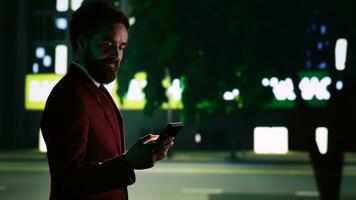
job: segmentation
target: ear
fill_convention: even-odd
[[[87,38],[82,35],[81,34],[77,40],[78,50],[81,51],[84,49],[86,49],[89,44],[88,45],[88,41]]]

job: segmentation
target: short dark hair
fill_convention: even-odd
[[[129,27],[129,22],[128,18],[123,11],[115,7],[110,5],[102,0],[95,0],[88,3],[84,4],[72,14],[72,18],[70,24],[70,41],[74,52],[78,49],[77,40],[82,35],[87,38],[90,39],[95,33],[99,32],[100,28],[103,24],[112,24],[117,22],[121,23],[125,26],[128,31]]]

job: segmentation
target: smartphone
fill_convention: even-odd
[[[176,137],[176,136],[180,130],[184,127],[184,124],[181,122],[172,122],[168,124],[163,130],[160,134],[159,137],[156,142],[160,142],[165,136],[169,136]]]

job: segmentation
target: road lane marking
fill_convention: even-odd
[[[219,188],[182,188],[181,191],[181,193],[196,194],[222,194],[223,192],[223,190]]]
[[[296,191],[295,195],[297,196],[312,197],[317,197],[319,196],[319,192],[317,191]]]

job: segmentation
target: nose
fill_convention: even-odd
[[[114,45],[112,49],[111,56],[117,58],[118,61],[119,59],[119,63],[121,61],[122,57],[123,51],[118,45]]]

